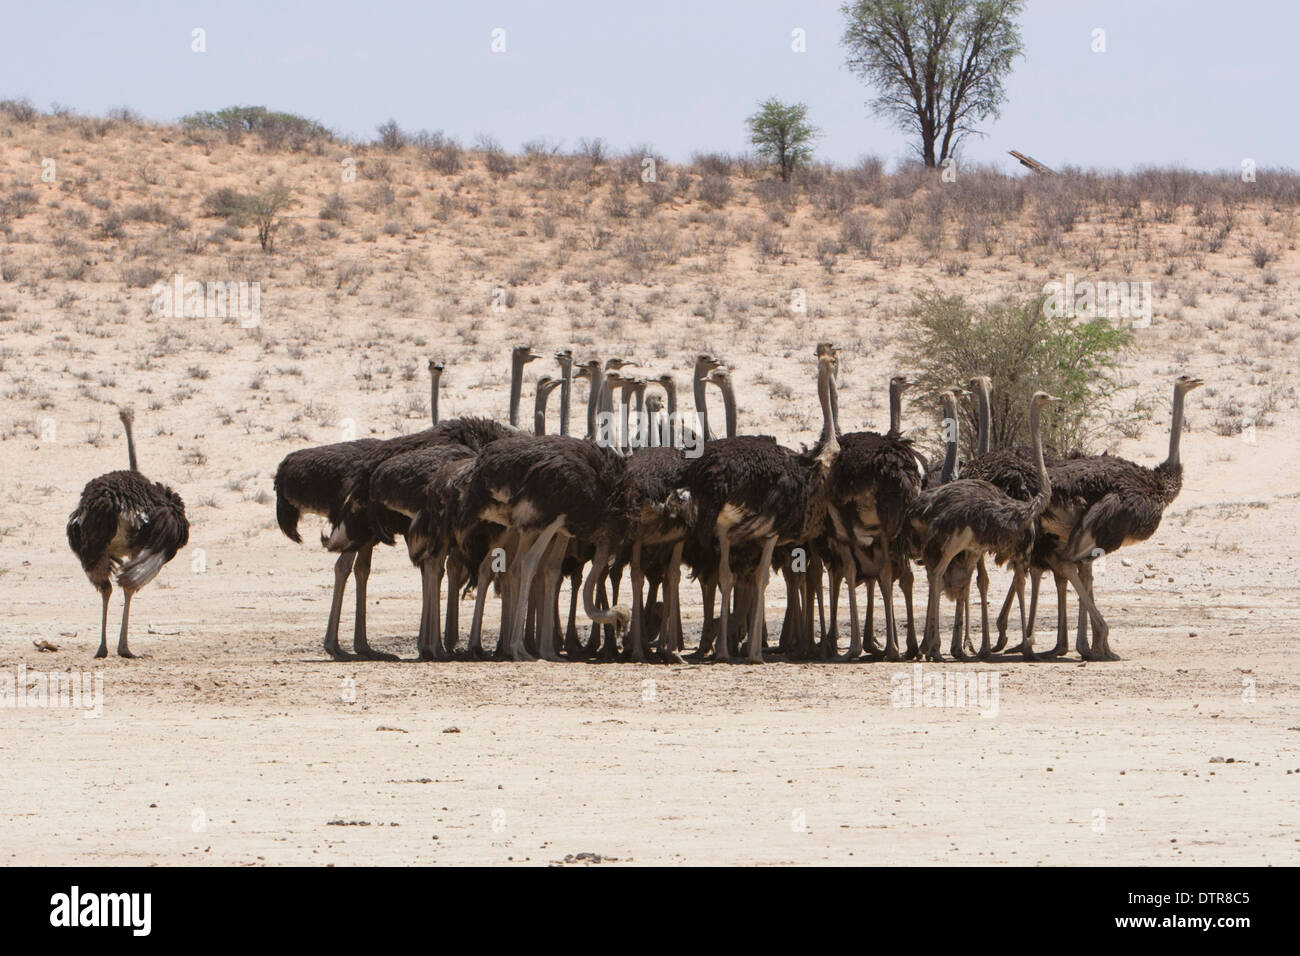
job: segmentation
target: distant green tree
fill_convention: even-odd
[[[820,130],[807,122],[807,108],[804,103],[784,104],[774,97],[760,103],[758,111],[747,118],[750,140],[760,155],[777,165],[783,181],[788,182],[794,170],[809,163],[812,158],[811,142],[820,135]]]

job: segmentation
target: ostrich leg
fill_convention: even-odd
[[[558,619],[558,596],[560,583],[562,578],[561,569],[570,536],[564,530],[557,530],[554,538],[546,550],[541,565],[541,579],[542,585],[538,603],[539,630],[538,639],[538,652],[540,657],[549,661],[560,661],[555,641]]]
[[[440,581],[435,581],[433,570],[433,559],[427,559],[420,564],[422,595],[422,607],[417,640],[417,660],[428,661],[438,659],[432,646],[431,635],[437,640],[440,614],[434,613],[430,622],[431,612],[438,599]]]
[[[829,561],[828,601],[829,605],[828,626],[822,632],[820,652],[822,657],[832,660],[838,653],[838,611],[841,585],[844,579],[844,574],[841,568],[836,566],[835,561]]]
[[[1081,604],[1085,606],[1094,631],[1094,647],[1080,646],[1076,648],[1085,660],[1098,661],[1120,659],[1110,649],[1107,641],[1109,628],[1094,601],[1089,589],[1081,577],[1078,565],[1071,563],[1064,563],[1057,566],[1075,589]]]
[[[562,514],[540,531],[525,531],[520,534],[519,551],[514,572],[516,579],[512,621],[508,631],[503,630],[503,638],[506,642],[507,654],[517,661],[534,660],[535,656],[528,652],[523,642],[526,615],[529,607],[529,597],[537,570],[553,539],[562,527],[564,519]],[[542,614],[538,627],[545,627],[550,619],[550,614]]]
[[[98,649],[94,657],[98,659],[107,657],[107,647],[106,640],[108,607],[112,589],[111,582],[105,581],[96,585],[101,594],[102,600],[101,633],[101,641]]]
[[[480,660],[484,659],[482,644],[482,623],[487,591],[490,585],[492,573],[493,554],[491,549],[481,562],[476,583],[475,603],[467,649],[467,658]]]
[[[1035,661],[1039,659],[1033,650],[1033,631],[1041,583],[1041,572],[1031,570],[1031,592],[1027,627],[1020,648],[1025,661]]]
[[[1092,650],[1093,655],[1102,660],[1117,661],[1121,659],[1110,647],[1108,639],[1108,630],[1099,634],[1094,626]],[[1089,598],[1095,608],[1095,594],[1093,586],[1093,577],[1091,560],[1082,564],[1081,568],[1080,577],[1088,591]]]
[[[119,657],[131,659],[137,657],[128,648],[128,630],[130,606],[134,591],[123,587],[124,605],[121,626],[117,648],[117,653]]]
[[[874,643],[874,608],[875,588],[873,582],[869,581],[866,596],[866,608],[861,631],[864,635],[864,648],[867,652],[875,654],[876,649]]]
[[[899,586],[904,598],[906,619],[906,659],[916,659],[919,655],[919,649],[915,627],[914,602],[914,575],[909,561],[904,560],[901,566],[898,577]]]
[[[940,593],[943,577],[949,565],[959,552],[954,542],[947,545],[939,561],[933,569],[927,567],[927,575],[929,579],[929,594],[925,630],[926,634],[921,648],[926,660],[938,662],[943,660],[940,648],[939,625]]]
[[[643,605],[643,596],[645,581],[644,571],[642,567],[642,542],[638,539],[633,542],[629,569],[631,578],[632,604],[632,620],[625,642],[625,658],[635,662],[644,662],[645,658],[644,637],[645,621],[645,609]]]
[[[1068,582],[1065,576],[1061,573],[1053,571],[1057,594],[1057,642],[1053,650],[1048,653],[1054,656],[1063,656],[1069,651],[1068,623]]]
[[[765,595],[771,567],[771,562],[777,539],[774,533],[765,539],[759,565],[755,574],[753,594],[753,614],[750,626],[749,663],[763,664],[763,641],[765,626]]]
[[[460,591],[464,584],[467,570],[462,559],[454,552],[448,554],[446,566],[447,570],[447,598],[446,621],[443,646],[448,659],[452,659],[458,640],[458,619]]]
[[[663,585],[664,605],[660,636],[660,656],[666,663],[681,663],[682,635],[681,631],[679,586],[680,580],[680,570],[684,541],[674,543],[665,574]]]
[[[981,647],[976,656],[978,660],[987,660],[991,654],[988,602],[989,579],[984,558],[981,557],[977,570],[976,580],[980,596],[982,635]]]
[[[840,545],[840,554],[848,596],[850,629],[850,646],[845,656],[838,657],[838,647],[831,647],[836,653],[835,659],[847,661],[854,660],[863,653],[862,634],[859,626],[857,600],[857,562],[848,545]],[[837,643],[837,638],[832,636],[833,640]]]
[[[354,660],[355,656],[340,647],[338,638],[343,600],[348,577],[351,573],[357,553],[351,549],[341,552],[335,563],[335,581],[330,610],[324,642],[324,649],[334,661]],[[107,594],[105,600],[105,612],[107,603]]]
[[[886,661],[895,662],[900,659],[897,638],[897,627],[892,600],[893,582],[892,578],[893,562],[887,539],[882,536],[881,541],[883,557],[877,579],[880,588],[886,633],[883,657]],[[910,586],[907,592],[908,598],[909,626],[910,628]],[[868,631],[868,638],[873,645],[872,649],[874,654],[874,636]],[[909,644],[914,642],[914,636],[909,635]]]
[[[1010,611],[1013,598],[1018,598],[1021,622],[1022,641],[1026,628],[1026,618],[1024,596],[1024,581],[1026,574],[1024,568],[1017,564],[1014,568],[1014,577],[996,621],[998,632],[998,640],[992,649],[994,653],[999,653],[1006,649],[1008,641],[1008,631]],[[1018,649],[1012,648],[1013,653]]]
[[[356,608],[354,618],[354,651],[358,656],[368,660],[389,661],[398,661],[400,658],[393,654],[373,650],[367,642],[366,629],[367,584],[371,566],[373,543],[367,543],[358,549],[353,575],[355,583],[356,599]]]
[[[716,660],[726,662],[730,661],[729,642],[730,607],[732,598],[733,580],[730,564],[730,544],[726,528],[719,528],[717,534],[720,553],[718,572],[719,606],[719,624],[714,641],[714,655]]]

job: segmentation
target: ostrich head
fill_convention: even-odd
[[[512,350],[512,358],[515,363],[521,367],[530,362],[542,358],[541,354],[537,352],[530,345],[517,345]]]
[[[431,374],[437,375],[441,373],[445,367],[444,360],[431,358],[428,361],[427,367]]]
[[[1175,388],[1184,394],[1201,386],[1204,384],[1203,380],[1185,374],[1178,377],[1175,382]]]

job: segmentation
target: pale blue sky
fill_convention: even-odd
[[[602,137],[618,150],[648,143],[673,161],[695,152],[745,150],[743,119],[767,95],[807,102],[812,120],[824,130],[817,156],[845,165],[868,153],[894,160],[908,156],[908,140],[864,106],[870,92],[844,68],[839,3],[818,0],[660,0],[644,3],[592,0],[479,0],[455,3],[400,0],[175,0],[35,0],[6,5],[0,43],[0,97],[27,97],[43,109],[56,102],[93,115],[124,104],[155,120],[235,104],[258,104],[311,116],[338,132],[366,139],[391,115],[406,129],[443,130],[469,144],[479,132],[496,136],[509,150],[540,136],[571,149],[580,137]],[[1149,164],[1179,164],[1198,169],[1237,169],[1245,156],[1262,166],[1299,166],[1300,140],[1293,103],[1300,81],[1300,4],[1286,0],[1030,0],[1021,21],[1027,56],[1017,64],[1001,119],[984,124],[987,137],[968,139],[964,158],[1014,168],[1005,151],[1016,148],[1049,163],[1126,169]],[[206,29],[207,53],[191,53],[191,29]],[[807,53],[791,52],[791,30],[806,30]],[[492,29],[505,29],[507,52],[491,53]],[[1107,52],[1091,52],[1092,30],[1105,29]]]

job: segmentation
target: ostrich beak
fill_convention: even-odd
[[[1204,381],[1198,378],[1192,378],[1186,383],[1185,388],[1187,390],[1191,390],[1200,387],[1204,384]]]

